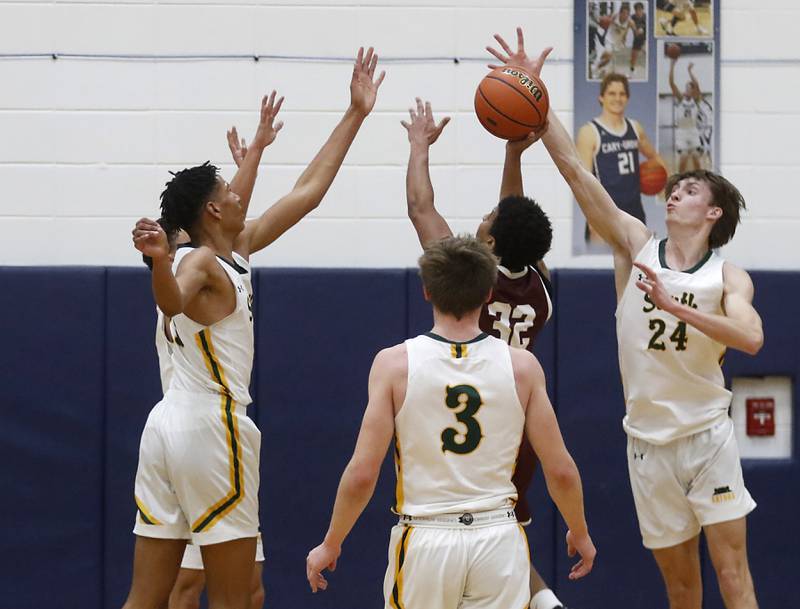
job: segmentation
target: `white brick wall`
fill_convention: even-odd
[[[349,64],[232,60],[199,61],[129,61],[0,59],[0,182],[5,190],[0,212],[0,264],[140,264],[128,236],[136,217],[157,214],[157,198],[170,170],[212,159],[229,178],[233,173],[225,141],[225,130],[235,123],[247,138],[254,128],[259,95],[275,87],[287,98],[282,116],[287,125],[276,143],[266,151],[251,210],[256,214],[287,191],[329,133],[348,101]],[[525,26],[530,47],[554,44],[556,60],[543,72],[555,107],[569,126],[572,121],[572,2],[568,0],[368,0],[286,0],[270,5],[250,0],[0,2],[0,53],[267,54],[350,57],[359,44],[373,45],[386,57],[480,57],[494,30],[512,36],[515,24]],[[405,133],[398,123],[416,94],[431,100],[438,111],[455,119],[432,151],[432,174],[439,207],[457,231],[471,231],[497,198],[503,155],[502,143],[481,130],[472,112],[473,91],[484,70],[482,62],[417,62],[383,64],[388,74],[375,111],[364,126],[325,202],[314,214],[254,260],[260,265],[303,266],[402,266],[414,264],[419,248],[405,213],[404,178],[408,149]],[[793,178],[800,163],[800,112],[795,93],[800,80],[800,43],[794,33],[800,7],[794,0],[761,0],[756,16],[753,0],[722,0],[721,169],[744,191],[750,210],[726,256],[749,268],[800,269],[800,251],[794,243],[800,230],[800,204],[796,202]],[[552,266],[610,266],[608,257],[570,257],[571,196],[540,145],[526,155],[524,171],[527,191],[537,197],[554,220],[555,243],[547,262]]]

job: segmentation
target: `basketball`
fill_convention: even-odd
[[[600,17],[599,17],[598,21],[601,27],[605,29],[607,29],[611,24],[613,20],[612,16],[608,15],[604,15]]]
[[[483,78],[476,91],[474,104],[476,113],[481,124],[491,133],[500,138],[510,140],[521,139],[545,124],[549,106],[549,97],[546,87],[538,77],[530,75],[515,66],[504,66],[493,70]]]
[[[664,167],[655,160],[652,159],[645,162],[640,165],[640,192],[646,195],[655,195],[663,190],[667,181],[667,173]]]
[[[665,53],[668,57],[672,59],[676,59],[680,57],[681,53],[681,48],[679,45],[672,43],[665,45]]]

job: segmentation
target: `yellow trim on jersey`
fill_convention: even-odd
[[[225,377],[224,370],[216,355],[210,333],[207,328],[195,334],[196,341],[203,355],[207,367],[214,380],[222,387],[221,396],[221,416],[223,424],[226,428],[226,442],[228,450],[229,464],[229,475],[231,490],[221,499],[206,510],[192,525],[193,532],[200,532],[209,530],[222,518],[237,506],[243,499],[245,494],[241,444],[239,434],[238,419],[233,410],[233,400],[230,394]]]
[[[402,514],[404,500],[403,475],[401,457],[399,445],[399,438],[395,437],[395,449],[394,453],[396,477],[396,501],[395,510],[397,514]]]
[[[140,513],[141,518],[145,524],[156,525],[162,525],[162,523],[152,516],[151,512],[146,508],[141,500],[135,495],[135,502]]]
[[[402,601],[403,581],[403,575],[402,568],[407,556],[409,541],[414,527],[407,526],[402,535],[400,540],[397,545],[395,559],[395,582],[390,597],[389,602],[391,609],[405,609]]]
[[[450,348],[450,354],[452,358],[457,359],[463,358],[467,357],[467,353],[468,349],[466,343],[451,343]]]
[[[468,348],[467,344],[462,344],[461,347],[461,356],[462,358],[466,358],[468,353]]]
[[[207,369],[213,380],[221,386],[224,393],[231,394],[225,377],[224,370],[216,355],[211,336],[211,331],[207,328],[194,335],[196,342],[203,356]]]
[[[530,549],[526,533],[524,527],[522,526],[523,525],[518,523],[518,526],[521,533],[523,537],[528,555],[529,559],[529,563],[532,563]]]

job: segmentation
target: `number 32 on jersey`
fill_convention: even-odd
[[[493,302],[488,305],[488,312],[497,319],[493,323],[493,329],[499,331],[501,340],[514,347],[526,349],[530,342],[530,337],[522,337],[522,334],[533,326],[536,315],[534,308],[528,304],[519,305],[512,308],[510,304],[502,302]]]

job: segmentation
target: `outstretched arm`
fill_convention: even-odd
[[[351,145],[363,122],[374,106],[378,90],[385,76],[384,72],[374,79],[378,58],[371,46],[365,54],[363,48],[359,49],[350,84],[351,102],[343,117],[323,146],[299,178],[292,191],[272,206],[258,218],[246,224],[237,251],[245,257],[269,245],[319,205],[335,178]]]
[[[699,102],[702,98],[702,94],[700,84],[693,71],[694,64],[690,62],[688,66],[688,71],[690,78],[694,85],[694,92],[695,90],[694,99]]]
[[[416,109],[409,108],[410,122],[400,121],[408,133],[410,151],[406,179],[407,213],[417,233],[420,243],[423,247],[442,238],[451,236],[452,232],[446,221],[434,207],[434,192],[430,176],[429,163],[429,150],[431,145],[436,142],[450,118],[445,116],[437,126],[434,119],[430,102],[424,102],[417,96],[416,101]]]
[[[393,383],[398,366],[397,347],[377,353],[369,378],[369,400],[353,455],[341,478],[328,531],[322,544],[311,550],[307,557],[307,579],[313,592],[327,589],[327,582],[321,573],[324,569],[335,570],[342,544],[368,503],[374,491],[381,467],[394,431]]]
[[[619,210],[600,183],[582,164],[573,141],[551,108],[548,114],[547,129],[542,138],[554,162],[572,190],[588,221],[606,242],[611,244],[615,250],[622,250],[633,256],[646,241],[649,235],[645,226],[635,218]],[[505,54],[490,47],[486,49],[504,64],[517,66],[538,75],[552,48],[547,48],[535,59],[529,58],[525,52],[522,28],[517,28],[517,51],[513,52],[500,35],[495,34],[495,38],[502,47]]]
[[[505,148],[505,156],[499,200],[503,199],[510,196],[524,196],[524,188],[521,167],[521,159],[522,153],[534,143],[540,139],[544,129],[533,132],[521,140],[507,141]]]
[[[687,305],[675,301],[666,290],[655,272],[644,264],[633,263],[643,274],[636,284],[638,288],[647,293],[656,306],[693,326],[712,339],[729,347],[754,355],[759,351],[763,344],[763,333],[762,320],[752,305],[754,290],[751,278],[745,271],[728,263],[723,266],[723,278],[724,284],[723,301],[724,315],[701,312]]]
[[[678,102],[682,99],[682,94],[680,90],[675,82],[674,75],[674,71],[677,59],[671,59],[669,73],[669,82],[675,101]]]
[[[246,215],[248,209],[262,155],[265,148],[273,142],[283,125],[282,121],[274,122],[285,98],[281,97],[276,101],[276,91],[273,90],[271,94],[262,98],[259,125],[249,148],[242,137],[240,145],[236,126],[227,132],[228,141],[234,161],[237,165],[238,169],[230,184],[231,190],[239,195],[241,204]]]

